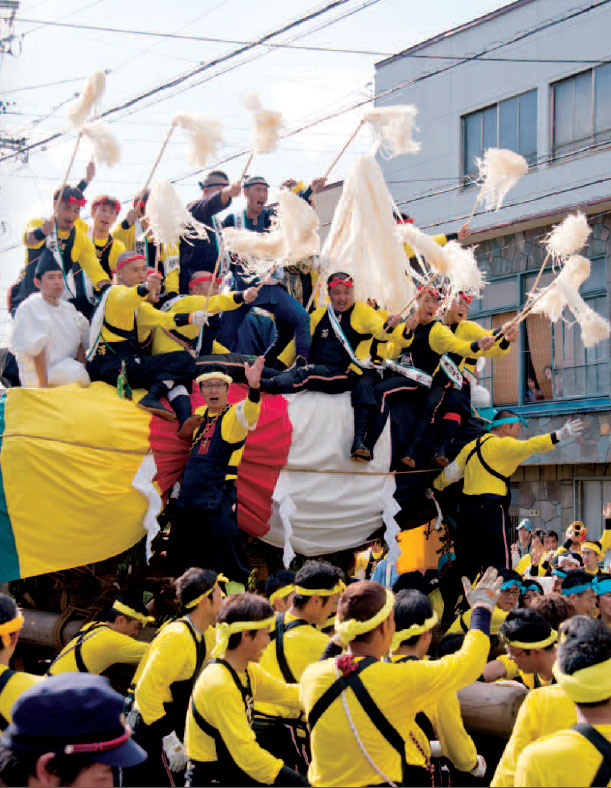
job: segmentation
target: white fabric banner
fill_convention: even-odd
[[[307,555],[319,555],[359,546],[383,523],[382,513],[388,506],[388,496],[395,488],[394,477],[385,475],[390,466],[390,432],[388,423],[375,448],[374,460],[368,464],[350,460],[350,450],[354,435],[353,416],[349,393],[331,396],[316,392],[302,392],[286,396],[293,431],[286,469],[281,473],[273,495],[270,530],[262,537],[263,541],[285,550],[285,555],[290,554],[289,545],[295,552]],[[295,468],[315,469],[319,472],[297,472]],[[323,473],[326,469],[344,473]],[[290,528],[287,527],[287,512],[290,519]]]

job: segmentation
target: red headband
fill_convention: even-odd
[[[198,284],[209,281],[213,279],[213,275],[211,273],[209,274],[202,275],[191,280],[189,284],[189,289],[194,288]],[[220,284],[223,280],[223,277],[216,277],[215,282]]]
[[[66,198],[62,197],[60,201],[65,202],[69,204],[77,204],[82,207],[86,205],[87,200],[85,199],[78,199],[71,195],[70,197]]]
[[[469,305],[473,301],[473,297],[466,294],[462,292],[459,292],[458,295],[461,298]]]
[[[118,263],[116,269],[115,269],[117,273],[121,268],[130,263],[137,260],[147,260],[143,255],[139,255],[135,254],[135,255],[125,258]]]
[[[440,300],[441,296],[440,292],[438,289],[430,287],[425,288],[421,284],[418,287],[418,293],[420,294],[428,292],[432,296],[437,300]]]
[[[339,284],[343,285],[351,289],[354,285],[353,279],[341,279],[336,277],[328,281],[327,285],[328,289],[330,289]]]
[[[117,214],[120,212],[121,207],[119,201],[106,195],[101,195],[103,196],[98,197],[93,201],[91,210],[93,215],[97,207],[103,205],[107,205],[115,210]]]
[[[64,746],[64,754],[90,753],[110,751],[120,747],[128,741],[131,735],[131,729],[125,724],[124,731],[120,736],[113,739],[101,742],[71,744]]]

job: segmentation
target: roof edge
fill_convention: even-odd
[[[468,21],[454,28],[449,29],[403,50],[380,61],[373,64],[375,68],[387,65],[411,53],[425,48],[464,31],[484,23],[492,19],[510,12],[522,6],[537,1],[535,0],[513,0],[515,1],[492,11],[484,15]]]

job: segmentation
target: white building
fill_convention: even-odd
[[[586,212],[593,231],[587,251],[593,272],[580,293],[593,308],[608,317],[611,279],[611,153],[611,3],[592,0],[576,6],[575,0],[519,0],[408,49],[376,65],[376,93],[379,105],[408,103],[417,105],[421,153],[381,161],[387,183],[399,207],[415,219],[415,224],[431,233],[456,231],[470,214],[479,189],[471,182],[477,174],[475,160],[488,147],[510,148],[524,155],[531,165],[529,173],[512,189],[499,212],[486,213],[479,207],[471,226],[479,260],[490,281],[481,300],[471,306],[474,319],[494,328],[519,312],[545,254],[540,242],[552,225],[577,206]],[[609,426],[611,421],[609,341],[584,350],[579,330],[562,321],[552,326],[543,316],[531,316],[524,322],[519,343],[504,360],[495,363],[485,372],[495,406],[508,405],[529,418],[531,434],[559,426],[570,413],[585,414],[587,425],[583,440],[535,458],[516,474],[513,495],[515,517],[529,515],[535,527],[565,528],[574,519],[584,519],[594,537],[601,532],[601,504],[611,499]]]

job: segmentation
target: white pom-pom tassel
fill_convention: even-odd
[[[424,256],[427,262],[437,273],[450,275],[452,268],[452,263],[445,251],[445,249],[438,244],[428,235],[412,224],[405,224],[397,225],[397,231],[403,241],[407,243],[417,252]]]
[[[206,237],[205,226],[195,221],[178,195],[173,185],[168,181],[159,181],[152,186],[146,208],[146,218],[149,224],[150,233],[156,243],[169,244],[174,243],[181,237]]]
[[[96,160],[101,163],[111,167],[120,162],[121,150],[119,141],[111,131],[108,125],[99,122],[85,125],[82,129],[83,135],[92,141],[94,149],[94,155]]]
[[[219,120],[200,113],[179,113],[173,117],[173,124],[189,132],[190,146],[188,156],[188,162],[195,166],[204,167],[209,159],[218,155],[218,148],[223,143],[222,125]]]
[[[475,296],[479,296],[486,283],[485,274],[478,266],[475,254],[475,247],[464,247],[454,240],[444,246],[444,256],[450,260],[450,269],[449,274],[452,288],[455,293],[462,292]]]
[[[555,226],[548,236],[544,243],[550,255],[556,260],[562,260],[578,252],[584,247],[591,232],[585,216],[581,211],[577,213],[569,215],[559,224]]]
[[[590,307],[586,305],[584,309],[578,317],[578,321],[581,329],[584,347],[588,348],[608,338],[611,333],[611,323]]]
[[[269,153],[275,149],[278,144],[280,131],[283,126],[283,119],[280,112],[265,109],[261,104],[259,97],[255,92],[247,96],[244,101],[245,108],[252,114],[253,120],[253,127],[250,146],[252,151],[259,154]]]
[[[564,280],[573,289],[578,290],[585,281],[589,278],[591,270],[591,265],[589,259],[579,255],[572,255],[565,263],[558,277]]]
[[[104,71],[96,71],[91,74],[82,93],[72,107],[68,112],[68,117],[71,124],[75,129],[82,125],[89,115],[95,104],[101,97],[104,92],[106,84],[106,76]]]
[[[365,113],[363,121],[369,124],[376,139],[380,144],[382,153],[389,158],[400,154],[417,153],[422,146],[412,138],[415,131],[419,130],[415,124],[415,118],[418,111],[414,105],[399,105],[388,107],[378,107]]]
[[[244,258],[254,257],[268,260],[279,258],[284,250],[284,238],[282,233],[278,230],[261,233],[254,232],[243,228],[227,227],[222,230],[222,236],[225,249]]]
[[[484,153],[483,158],[475,160],[479,170],[479,179],[483,179],[480,197],[488,210],[492,209],[499,210],[507,193],[528,170],[528,165],[524,157],[512,151],[504,149],[489,148]]]

